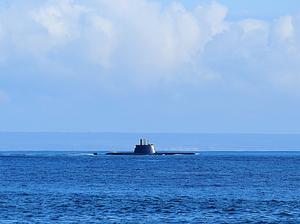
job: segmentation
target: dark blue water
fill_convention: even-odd
[[[73,152],[65,153],[33,152],[0,152],[0,223],[300,223],[300,152],[213,152],[201,153],[195,156],[109,156],[103,155],[93,156],[87,153]]]

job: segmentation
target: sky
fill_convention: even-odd
[[[221,0],[217,1],[203,0],[160,0],[29,0],[25,1],[13,0],[1,0],[0,5],[0,131],[118,132],[162,132],[197,133],[300,133],[300,0],[259,0]]]

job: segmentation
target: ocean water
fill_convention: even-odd
[[[2,151],[0,155],[0,223],[300,223],[300,152],[201,152],[194,156],[108,156],[101,152],[95,157],[89,152],[44,152]]]

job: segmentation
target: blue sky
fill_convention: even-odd
[[[276,1],[272,0],[262,0],[264,1],[258,0],[220,0],[218,1],[214,1],[229,7],[229,12],[228,17],[232,19],[240,19],[248,17],[253,18],[268,19],[272,19],[276,18],[280,16],[292,14],[299,12],[300,4],[299,0],[289,0],[285,1],[281,0]],[[209,0],[188,0],[186,1],[179,1],[187,7],[187,8],[192,9],[200,4],[209,4],[213,1]],[[162,0],[166,5],[174,2],[171,0]]]
[[[22,2],[14,0],[0,2],[0,131],[91,131],[114,132],[191,132],[216,133],[300,133],[300,127],[300,62],[300,2],[295,0],[275,1],[193,0],[188,1],[122,0],[107,1],[101,0],[30,0]]]

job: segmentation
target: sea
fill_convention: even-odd
[[[0,224],[19,223],[206,223],[300,223],[300,135],[221,134],[133,134],[111,133],[0,133]],[[118,156],[106,155],[106,152],[132,150],[139,137],[144,137],[155,143],[158,151],[195,151],[197,155],[157,156]]]

